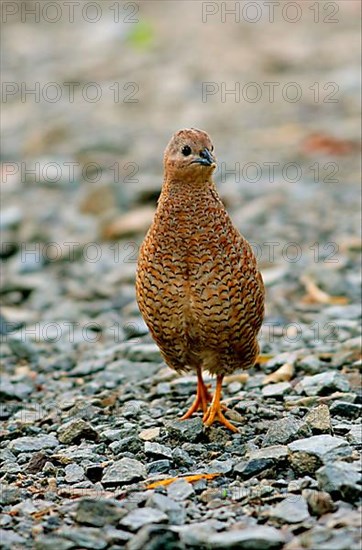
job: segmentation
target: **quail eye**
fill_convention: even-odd
[[[191,153],[191,148],[187,145],[183,147],[181,151],[184,156],[189,156]]]

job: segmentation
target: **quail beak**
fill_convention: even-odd
[[[215,161],[213,156],[210,151],[206,148],[205,148],[199,153],[199,158],[195,159],[192,163],[197,163],[206,166],[210,166],[215,165]]]

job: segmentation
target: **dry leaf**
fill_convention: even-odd
[[[306,289],[307,293],[302,300],[305,302],[310,303],[333,304],[338,304],[342,305],[349,302],[348,298],[341,296],[332,296],[327,293],[319,288],[313,280],[307,275],[303,275],[300,280]]]
[[[306,137],[302,145],[302,147],[305,153],[313,153],[336,156],[337,155],[348,155],[356,149],[356,143],[350,140],[341,139],[324,133],[315,133]]]
[[[294,375],[294,366],[290,363],[286,363],[278,369],[264,378],[262,383],[264,385],[272,383],[285,382],[291,380]]]
[[[160,486],[167,486],[176,481],[182,479],[188,482],[193,482],[202,479],[210,480],[222,474],[220,473],[213,473],[211,474],[198,474],[186,476],[180,476],[169,478],[154,482],[146,486],[146,489],[153,489]]]
[[[257,357],[256,364],[257,364],[261,365],[266,363],[275,356],[266,354],[261,354]]]
[[[249,374],[247,373],[240,373],[238,374],[227,376],[223,379],[226,383],[239,382],[242,384],[244,384],[248,381],[249,377]]]

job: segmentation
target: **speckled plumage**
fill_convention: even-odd
[[[192,129],[178,131],[167,146],[164,157],[165,177],[155,217],[140,250],[136,282],[137,300],[143,317],[167,364],[179,372],[190,370],[208,370],[211,374],[225,375],[239,368],[246,368],[253,364],[258,354],[257,335],[262,323],[264,311],[264,287],[252,249],[244,237],[234,227],[212,180],[212,172],[215,167],[212,144],[207,134],[199,130]],[[192,153],[186,156],[182,152],[188,145]],[[203,160],[202,150],[209,160]]]

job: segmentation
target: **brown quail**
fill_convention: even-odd
[[[212,173],[216,166],[212,143],[206,132],[192,128],[178,131],[169,142],[164,155],[164,182],[153,222],[140,249],[136,281],[137,300],[143,317],[167,364],[178,372],[195,371],[198,378],[197,393],[193,404],[182,418],[186,419],[199,409],[204,411],[203,422],[209,427],[216,419],[232,431],[239,431],[224,416],[225,407],[220,403],[222,379],[225,375],[254,365],[259,350],[256,338],[264,317],[264,285],[256,264],[256,259],[248,242],[233,225],[212,181]],[[202,378],[202,370],[206,370],[217,377],[216,391],[212,399]]]

